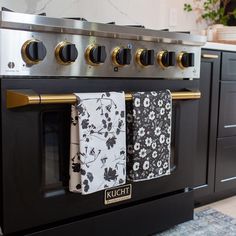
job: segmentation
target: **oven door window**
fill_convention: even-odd
[[[67,108],[66,110],[59,110],[42,112],[42,141],[43,171],[43,186],[46,192],[48,191],[66,188],[68,186],[69,176],[68,169],[69,171],[69,151],[70,129],[70,114]]]

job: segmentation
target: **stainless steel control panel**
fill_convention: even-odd
[[[1,75],[28,76],[66,76],[71,77],[75,76],[88,77],[135,77],[164,78],[198,78],[200,66],[200,46],[181,45],[170,43],[166,43],[152,42],[140,40],[119,39],[79,35],[75,35],[56,33],[45,33],[6,29],[0,29],[0,36],[1,47],[0,56],[0,71]],[[25,45],[31,41],[42,42],[46,50],[46,53],[43,58],[35,63],[30,63],[25,58],[26,56],[24,50]],[[56,53],[58,45],[62,42],[73,44],[76,48],[77,52],[77,57],[69,63],[60,63]],[[86,53],[90,45],[102,45],[106,53],[106,57],[103,63],[94,64],[89,62]],[[119,65],[114,62],[114,51],[118,48],[123,48],[130,49],[131,60],[129,64],[125,65]],[[137,54],[142,49],[154,50],[154,58],[153,65],[143,66],[137,61]],[[158,57],[162,51],[168,51],[175,52],[175,65],[163,68],[158,61]],[[181,67],[179,61],[180,53],[192,53],[194,60],[194,66],[188,67]]]

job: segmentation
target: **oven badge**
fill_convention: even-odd
[[[106,205],[118,202],[123,201],[130,199],[131,199],[132,193],[132,185],[130,184],[126,185],[124,185],[119,187],[105,190],[104,200],[104,204]]]

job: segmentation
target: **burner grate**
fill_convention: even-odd
[[[1,10],[3,11],[14,12],[14,11],[5,7],[2,7]],[[41,16],[46,16],[46,13],[45,12],[43,13],[37,14]]]

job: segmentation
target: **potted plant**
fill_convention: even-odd
[[[205,29],[205,34],[207,35],[208,41],[218,41],[217,33],[217,29],[220,28],[224,27],[224,25],[227,25],[228,21],[233,16],[236,20],[236,8],[232,11],[226,11],[227,6],[228,6],[231,1],[232,0],[193,0],[193,4],[192,5],[187,3],[184,4],[184,11],[189,12],[195,11],[197,13],[198,17],[196,21],[198,23],[204,20],[207,23],[208,27],[206,31]]]
[[[232,0],[194,0],[193,4],[192,5],[187,3],[184,4],[184,11],[189,12],[195,11],[200,16],[198,17],[197,22],[202,21],[200,20],[205,20],[208,25],[212,25],[217,24],[227,25],[228,20],[232,17],[236,18],[236,9],[230,12],[225,12],[226,8],[231,1]]]

